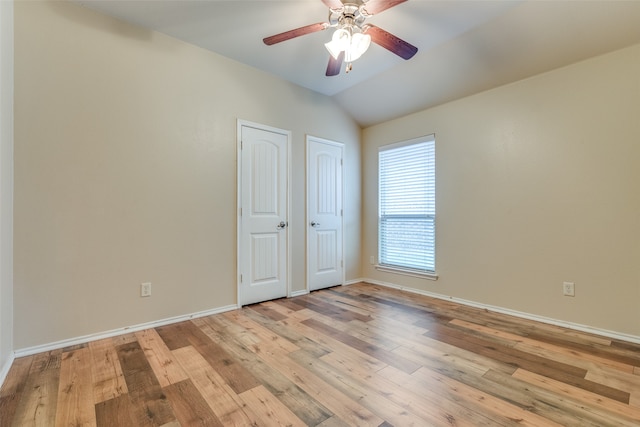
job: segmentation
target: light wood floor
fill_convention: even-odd
[[[0,391],[0,426],[289,426],[512,426],[640,426],[640,346],[371,285],[359,284],[316,292],[306,296],[263,303],[239,310],[17,359]]]

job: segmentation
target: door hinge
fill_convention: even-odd
[[[244,282],[243,281],[243,276],[244,275],[240,274],[240,283]]]
[[[341,268],[345,267],[344,266],[344,263],[342,259],[341,261]]]
[[[343,211],[341,208],[340,215],[341,216],[343,216]]]
[[[240,207],[239,210],[239,216],[242,216],[242,207]]]
[[[243,142],[241,139],[240,144],[240,148],[242,151],[243,147]]]

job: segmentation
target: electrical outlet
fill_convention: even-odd
[[[374,256],[370,256],[370,260],[369,261],[372,266],[373,264],[374,266],[375,262]]]
[[[151,283],[149,282],[145,283],[142,283],[141,285],[140,292],[140,296],[143,297],[147,297],[151,296]]]
[[[574,297],[575,295],[575,284],[572,282],[563,282],[563,295],[565,296],[569,296]]]

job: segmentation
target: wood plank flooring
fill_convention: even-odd
[[[234,311],[16,359],[0,392],[0,426],[165,426],[483,426],[640,426],[640,345],[618,341],[368,284],[358,284],[324,290],[300,297],[266,302]]]

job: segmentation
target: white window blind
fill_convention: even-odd
[[[379,153],[379,264],[384,265],[411,269],[430,273],[435,271],[435,138],[430,136],[381,147]]]

